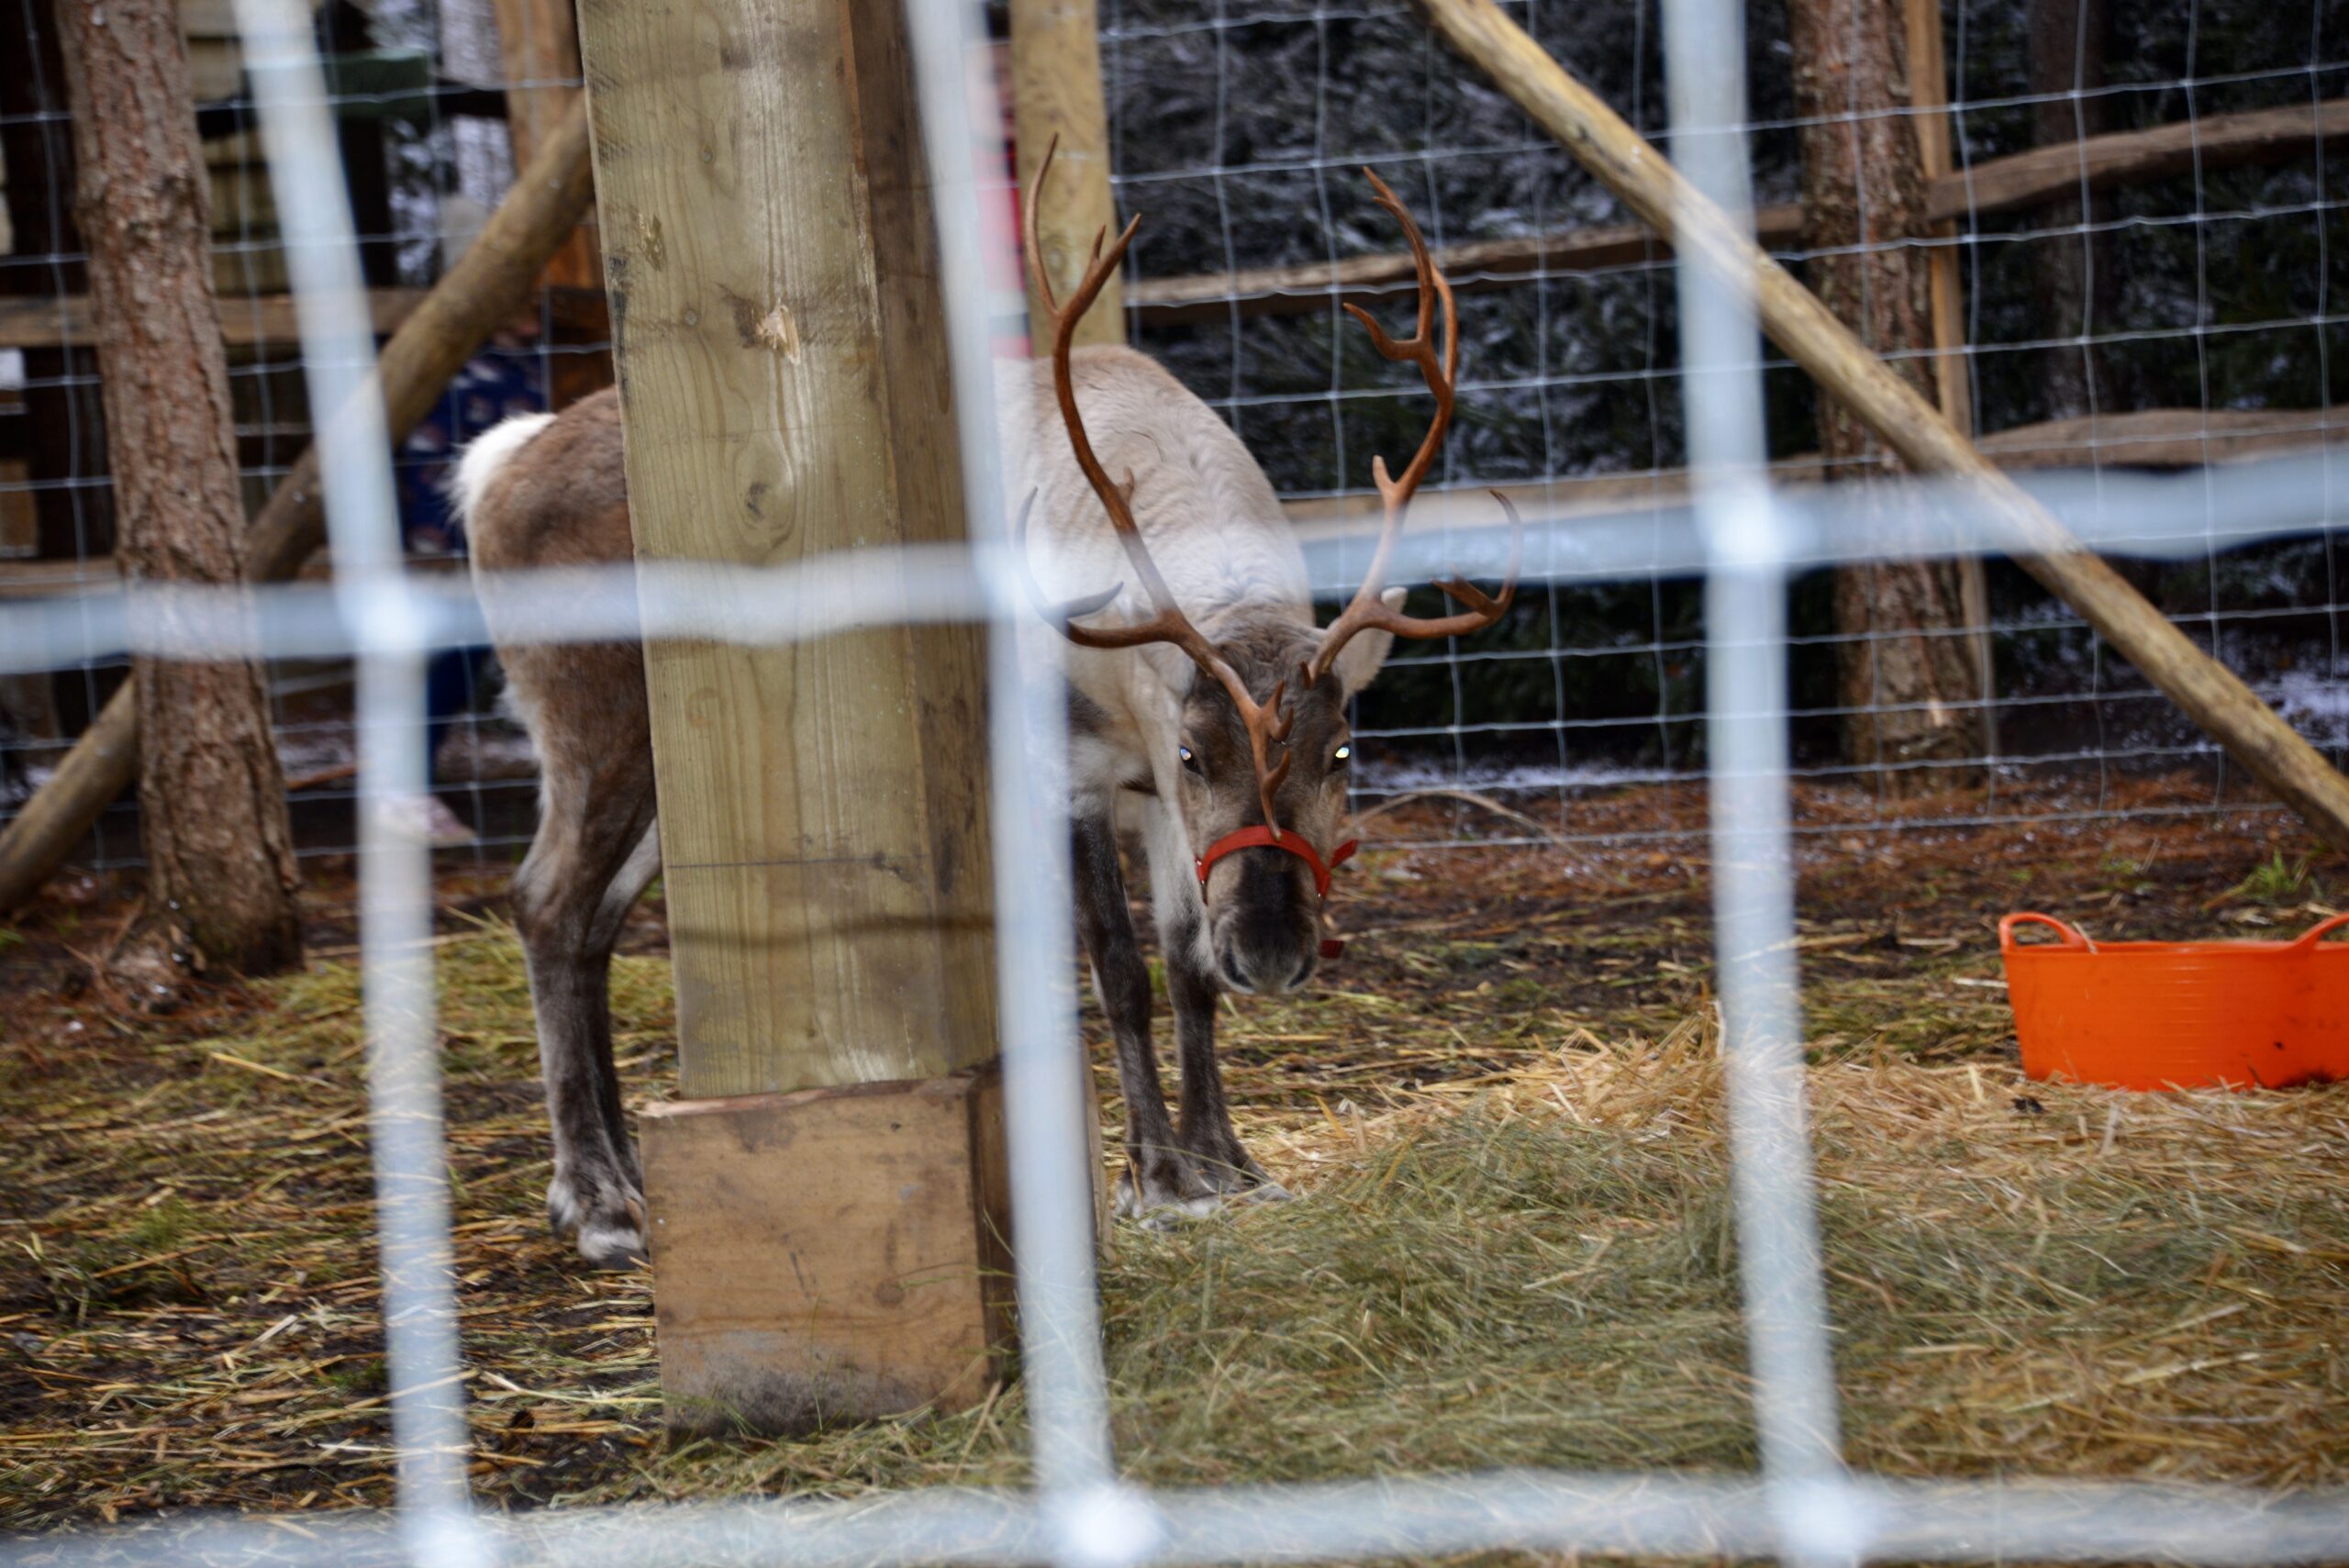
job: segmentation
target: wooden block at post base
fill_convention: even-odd
[[[798,1432],[825,1421],[975,1405],[1009,1365],[1012,1289],[1000,1075],[993,1063],[950,1076],[673,1103],[649,1108],[640,1120],[662,1386],[669,1429],[685,1432]]]

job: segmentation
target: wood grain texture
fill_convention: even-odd
[[[1910,101],[1920,161],[1928,184],[1950,177],[1954,169],[1942,0],[1904,0]],[[1954,244],[1943,243],[1926,251],[1937,405],[1955,430],[1970,439],[1975,431],[1971,362],[1967,351],[1960,254]],[[1985,565],[1978,556],[1956,561],[1965,624],[1976,630],[1968,640],[1977,691],[1994,693],[1997,682],[1991,640],[1987,631],[1990,615]],[[1996,706],[1987,705],[1976,715],[1985,755],[1998,754]],[[1930,224],[1924,232],[1937,240],[1954,241],[1959,230],[1953,220]]]
[[[691,10],[634,0],[589,0],[582,18],[637,556],[773,565],[837,550],[962,539],[963,501],[930,198],[900,9],[890,0],[716,0]],[[656,644],[646,657],[685,1091],[695,1097],[948,1074],[996,1053],[982,645],[976,628],[884,628],[777,649]]]
[[[2225,666],[2208,656],[1997,468],[1911,387],[1868,350],[1809,293],[1693,187],[1600,98],[1564,70],[1490,0],[1417,0],[1438,31],[1635,211],[1721,275],[1750,278],[1763,329],[1831,394],[1856,411],[1914,471],[1973,480],[1985,508],[1995,508],[2040,543],[2018,562],[2065,601],[2330,844],[2349,849],[2349,783]]]
[[[1908,58],[1911,17],[1901,0],[1789,0],[1787,11],[1807,229],[1803,278],[1819,298],[1890,371],[1929,401],[1936,395],[1929,250],[1905,242],[1920,230],[1926,175],[1909,96],[1913,76]],[[1850,562],[1834,568],[1831,584],[1842,760],[1878,770],[1878,786],[1891,799],[1973,786],[1980,781],[1982,688],[1973,639],[1952,635],[1966,626],[1963,562],[1946,558]],[[1855,483],[1888,538],[1900,529],[1910,498],[1901,486],[1872,483],[1891,468],[1867,423],[1839,399],[1822,395],[1817,412],[1822,456],[1832,477]]]
[[[1911,117],[1928,192],[1954,172],[1941,0],[1904,0],[1910,103],[1916,112]],[[1974,432],[1969,366],[1964,352],[1963,293],[1958,252],[1953,245],[1937,245],[1928,251],[1932,333],[1936,355],[1934,368],[1939,406],[1962,435]],[[1955,222],[1945,218],[1931,224],[1926,231],[1938,240],[1955,239]]]
[[[662,1387],[668,1426],[683,1432],[796,1431],[841,1417],[858,1418],[976,1403],[1008,1369],[1012,1297],[1000,1081],[990,1069],[937,1079],[666,1104],[648,1108],[640,1121]]]
[[[1980,164],[1935,183],[1928,193],[1928,218],[1965,218],[2026,208],[2087,189],[2249,164],[2297,161],[2349,135],[2349,98],[2279,108],[2214,116],[2140,131],[2110,134],[2039,148]]]
[[[1060,140],[1052,182],[1038,214],[1042,268],[1063,298],[1085,273],[1096,236],[1116,222],[1095,0],[1010,0],[1009,17],[1018,173],[1022,192],[1033,190],[1035,173],[1055,137]],[[1074,342],[1122,344],[1126,339],[1121,278],[1113,274],[1074,334]],[[1031,319],[1048,319],[1034,277],[1038,258],[1028,258]]]
[[[1275,267],[1139,281],[1128,285],[1128,297],[1151,325],[1220,319],[1235,308],[1242,316],[1290,314],[1326,308],[1332,296],[1362,305],[1416,285],[1416,261],[1407,251]],[[1461,294],[1513,286],[1536,275],[1622,266],[1669,256],[1669,245],[1644,223],[1582,228],[1546,234],[1464,242],[1431,248],[1431,257]],[[1756,217],[1763,244],[1788,248],[1799,241],[1803,218],[1800,207],[1787,204],[1764,209]]]

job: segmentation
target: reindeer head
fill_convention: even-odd
[[[1353,848],[1337,844],[1353,751],[1345,705],[1377,673],[1397,636],[1426,639],[1467,634],[1494,623],[1512,604],[1522,539],[1515,509],[1496,492],[1513,526],[1511,558],[1501,594],[1491,597],[1455,575],[1437,585],[1465,608],[1450,616],[1417,618],[1401,613],[1404,590],[1383,585],[1409,500],[1431,467],[1452,421],[1457,352],[1454,298],[1413,219],[1386,184],[1366,169],[1378,205],[1400,223],[1418,266],[1417,325],[1410,339],[1394,339],[1357,306],[1345,305],[1386,358],[1418,365],[1437,406],[1427,434],[1399,478],[1377,457],[1372,470],[1384,506],[1382,532],[1361,588],[1335,622],[1321,631],[1282,616],[1230,616],[1212,639],[1185,616],[1146,548],[1130,507],[1132,479],[1114,484],[1097,459],[1076,405],[1070,357],[1075,327],[1120,261],[1140,225],[1137,216],[1106,250],[1107,228],[1097,238],[1087,272],[1064,305],[1039,269],[1040,288],[1054,325],[1052,358],[1057,400],[1075,460],[1099,500],[1156,614],[1143,622],[1098,628],[1075,624],[1116,599],[1123,584],[1078,600],[1052,605],[1030,574],[1027,584],[1041,611],[1079,646],[1126,650],[1161,642],[1181,650],[1197,668],[1183,704],[1177,750],[1182,770],[1175,806],[1191,841],[1208,920],[1208,941],[1221,978],[1237,990],[1280,992],[1304,984],[1321,952],[1320,908],[1332,870]],[[1041,257],[1035,208],[1056,151],[1056,138],[1028,195],[1028,255]],[[1025,564],[1026,508],[1015,526],[1015,550]],[[1439,303],[1443,322],[1440,343],[1432,326]]]

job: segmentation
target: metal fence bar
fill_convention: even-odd
[[[1162,1533],[1137,1565],[1300,1562],[1512,1551],[1705,1558],[1769,1556],[1780,1541],[1763,1484],[1753,1476],[1511,1471],[1446,1476],[1161,1490],[1133,1495],[1152,1508]],[[2349,1528],[2349,1491],[2281,1496],[2248,1488],[2188,1484],[1902,1481],[1858,1476],[1842,1485],[1843,1532],[1854,1553],[1879,1562],[2185,1562],[2222,1568],[2339,1562]],[[1033,1493],[933,1488],[852,1501],[766,1499],[566,1509],[482,1518],[478,1529],[503,1568],[642,1568],[646,1563],[689,1562],[699,1568],[844,1568],[873,1563],[1029,1565],[1050,1555],[1051,1536]],[[395,1518],[380,1512],[178,1520],[0,1542],[0,1568],[129,1568],[133,1565],[260,1563],[275,1568],[372,1568],[402,1561]]]
[[[462,1568],[488,1560],[470,1521],[469,1438],[459,1340],[434,991],[430,849],[420,835],[402,829],[382,804],[424,786],[424,656],[431,623],[410,602],[390,475],[388,434],[365,291],[309,9],[290,0],[237,0],[237,15],[284,231],[310,401],[316,412],[329,539],[337,562],[333,604],[359,659],[355,704],[360,742],[360,916],[370,1110],[386,1352],[402,1541],[413,1562]]]
[[[1759,344],[1751,275],[1711,267],[1683,251],[1677,264],[1687,429],[1698,528],[1709,551],[1705,596],[1714,910],[1738,1259],[1768,1516],[1776,1528],[1776,1555],[1804,1565],[1856,1561],[1862,1549],[1843,1481],[1839,1418],[1814,1199],[1796,968],[1785,662],[1774,653],[1787,634],[1787,549],[1766,484]],[[1752,206],[1744,132],[1744,37],[1741,12],[1722,0],[1664,0],[1666,77],[1675,155],[1695,189],[1750,231]]]
[[[987,585],[1014,564],[995,539],[973,544],[838,552],[776,568],[750,568],[683,562],[547,570],[487,578],[518,607],[510,640],[549,642],[706,636],[758,644],[809,639],[876,625],[985,618],[996,603]],[[0,602],[0,674],[133,655],[323,658],[351,651],[342,587],[302,583],[239,588],[114,582],[52,596]],[[2199,560],[2211,540],[2235,547],[2295,536],[2349,517],[2340,459],[2321,450],[2233,464],[2212,475],[2224,504],[2213,506],[2200,477],[2051,471],[2024,476],[2023,485],[2095,551],[2165,561]],[[1911,482],[1898,528],[1851,487],[1828,486],[1770,495],[1776,561],[1789,573],[1842,563],[2019,550],[2030,543],[1998,518],[1968,511],[1963,486]],[[1526,583],[1583,585],[1699,574],[1716,561],[1714,539],[1693,502],[1593,510],[1525,504]],[[1392,556],[1398,579],[1497,573],[1508,555],[1508,528],[1495,523],[1489,495],[1433,493]],[[396,579],[408,636],[423,648],[472,646],[489,636],[470,581],[451,573]],[[1347,560],[1350,527],[1304,541],[1311,579],[1332,595],[1357,586],[1362,562]],[[1438,655],[1463,663],[1699,648],[1702,639],[1669,639],[1594,649]],[[2221,622],[2319,612],[2321,606],[2221,611]],[[1998,624],[1997,630],[2043,631],[2085,624],[2066,617]],[[1783,644],[1823,645],[1863,639],[1842,636],[1778,637]],[[1997,705],[2076,699],[1996,695]],[[1364,503],[1363,529],[1375,527],[1375,499]]]
[[[1047,760],[1066,756],[1060,639],[1030,611],[1000,550],[980,555],[987,570],[990,828],[997,933],[997,1000],[1021,1340],[1031,1448],[1048,1554],[1060,1563],[1128,1562],[1155,1537],[1149,1515],[1116,1485],[1094,1265],[1093,1148],[1085,1096],[1090,1066],[1079,1040],[1066,961],[1074,947],[1064,780]],[[986,59],[985,12],[971,0],[908,0],[946,308],[969,538],[991,543],[1008,539],[993,342],[1004,315],[1024,325],[1026,297],[991,298],[978,172],[1009,168],[999,104],[981,70]],[[1011,397],[1013,417],[1026,417],[1033,400]]]

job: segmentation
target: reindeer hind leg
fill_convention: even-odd
[[[643,1257],[643,1207],[637,1163],[626,1124],[612,1055],[608,987],[610,958],[625,913],[657,865],[657,848],[647,849],[654,815],[651,759],[642,729],[640,672],[635,667],[607,672],[637,696],[632,706],[594,714],[565,711],[562,694],[596,690],[608,701],[615,685],[581,680],[582,671],[565,670],[566,682],[533,681],[527,661],[517,660],[516,689],[530,684],[545,699],[527,706],[541,757],[543,796],[541,826],[514,884],[515,912],[528,966],[553,1143],[553,1173],[548,1193],[549,1219],[558,1234],[573,1234],[582,1257],[595,1266],[625,1266]],[[578,650],[579,653],[623,652],[630,667],[638,655],[632,651]]]
[[[648,825],[606,891],[590,929],[588,949],[589,960],[603,972],[602,993],[608,1020],[609,964],[628,915],[662,867],[657,821]],[[607,1020],[600,1050],[592,1054],[598,1072],[598,1099],[614,1149],[619,1153],[626,1170],[640,1189],[642,1180],[618,1079]]]

